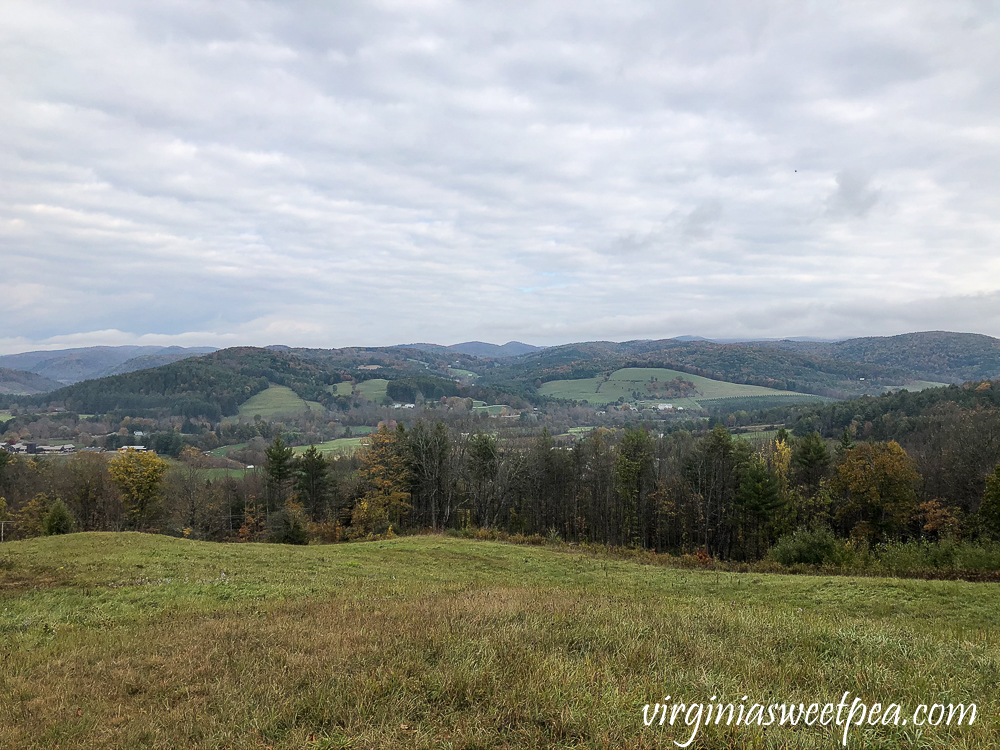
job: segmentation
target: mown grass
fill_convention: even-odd
[[[911,392],[916,392],[931,388],[947,387],[950,384],[947,383],[932,381],[915,380],[907,382],[904,386],[886,386],[883,390],[894,391],[905,389]]]
[[[296,395],[289,387],[271,384],[266,390],[256,394],[239,406],[239,416],[244,417],[252,417],[256,415],[267,418],[282,414],[302,414],[311,411],[323,411],[323,406],[317,402],[307,401]]]
[[[364,435],[355,437],[341,438],[315,444],[315,446],[322,454],[343,455],[352,455],[360,448]],[[300,455],[307,450],[310,446],[298,446],[294,448],[295,455]]]
[[[388,381],[387,379],[376,378],[357,382],[346,381],[333,385],[329,386],[329,390],[336,395],[351,396],[356,390],[360,397],[371,401],[380,402],[385,398]]]
[[[6,423],[14,418],[10,411],[4,410],[0,410],[0,424]]]
[[[217,448],[208,451],[208,454],[214,457],[220,458],[227,457],[230,452],[241,450],[245,449],[248,445],[248,443],[241,443],[221,446]]]
[[[473,411],[477,412],[485,413],[491,416],[500,416],[505,410],[510,408],[506,405],[501,404],[491,405],[484,405],[480,406],[474,404]]]
[[[354,385],[352,381],[343,381],[329,387],[330,391],[335,395],[349,396],[352,394]]]
[[[0,548],[0,747],[393,748],[669,747],[690,735],[681,728],[646,728],[641,721],[642,706],[670,695],[676,700],[750,699],[836,702],[844,691],[881,703],[977,702],[981,717],[972,728],[859,728],[850,735],[849,747],[997,747],[1000,670],[1000,592],[995,585],[954,582],[723,574],[664,569],[546,549],[437,537],[417,537],[332,546],[223,545],[134,534],[81,534],[5,544]],[[692,748],[828,748],[840,745],[833,730],[713,728],[702,730]]]
[[[806,395],[759,386],[730,383],[663,368],[624,368],[611,373],[607,380],[602,377],[571,380],[555,380],[544,383],[538,390],[539,395],[562,399],[586,400],[593,404],[601,405],[615,402],[621,397],[630,402],[634,400],[633,393],[637,391],[643,396],[640,400],[652,404],[663,402],[686,408],[700,408],[699,400],[735,397],[774,396],[792,397]],[[679,377],[694,383],[697,392],[686,398],[655,397],[645,389],[653,376],[662,384]]]
[[[357,383],[356,388],[360,396],[370,401],[380,402],[386,397],[388,380],[384,379],[371,379]]]

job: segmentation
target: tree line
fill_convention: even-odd
[[[0,452],[0,508],[18,538],[71,527],[78,530],[143,529],[204,539],[298,542],[365,538],[417,529],[480,529],[682,554],[700,554],[723,560],[756,561],[797,532],[824,533],[862,548],[904,540],[994,539],[1000,536],[1000,426],[996,413],[974,412],[958,414],[934,443],[907,447],[895,440],[862,439],[845,430],[835,442],[815,431],[799,437],[783,430],[756,442],[732,435],[719,424],[709,431],[662,434],[642,429],[597,429],[569,446],[544,431],[534,437],[504,438],[485,432],[461,432],[438,422],[378,429],[355,456],[328,458],[312,447],[298,454],[278,435],[266,449],[264,465],[241,476],[210,477],[201,452],[189,446],[172,466],[149,453],[79,454],[68,460],[26,458]],[[960,464],[954,464],[957,445],[966,449]],[[964,473],[958,487],[954,482],[956,470]]]

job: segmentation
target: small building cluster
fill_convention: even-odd
[[[3,449],[10,453],[34,455],[69,454],[77,452],[76,446],[72,444],[56,445],[41,445],[31,442],[26,443],[22,442],[6,443],[2,445]]]

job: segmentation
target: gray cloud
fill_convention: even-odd
[[[862,173],[850,170],[846,170],[839,173],[836,178],[837,187],[827,202],[828,213],[835,215],[848,215],[863,217],[873,208],[880,198],[880,191],[871,186],[871,179]]]
[[[843,335],[946,327],[1000,334],[1000,320],[975,305],[928,301],[989,299],[999,286],[1000,194],[994,180],[1000,166],[1000,21],[994,8],[973,2],[860,4],[625,2],[621,3],[413,2],[335,3],[95,3],[12,4],[0,32],[0,299],[6,301],[0,351],[77,342],[282,343],[331,346],[413,340],[522,339],[534,342],[672,335]],[[883,313],[850,317],[876,299]]]
[[[710,200],[699,205],[686,216],[683,223],[683,234],[690,238],[705,238],[709,236],[714,226],[722,215],[722,206],[718,201]]]

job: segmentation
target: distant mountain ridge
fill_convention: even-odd
[[[486,342],[476,341],[471,341],[452,345],[441,345],[425,343],[419,343],[400,345],[401,347],[416,349],[423,351],[451,351],[477,357],[499,359],[518,356],[532,352],[539,351],[544,348],[517,341],[510,341],[502,345],[498,345]]]
[[[871,337],[832,342],[795,340],[724,343],[688,337],[681,339],[639,340],[622,342],[594,341],[554,346],[498,362],[479,383],[486,385],[518,384],[523,391],[551,380],[588,378],[624,367],[665,367],[728,382],[758,385],[839,398],[881,393],[887,388],[899,388],[918,381],[956,383],[1000,377],[1000,339],[978,334],[953,333],[937,331],[886,337]]]
[[[28,371],[0,367],[0,394],[19,395],[31,395],[48,392],[61,387],[61,383]]]
[[[86,380],[160,366],[189,357],[198,356],[217,350],[213,347],[115,346],[98,346],[60,350],[27,352],[0,356],[0,367],[10,368],[35,373],[63,385],[69,385]]]
[[[443,346],[428,344],[388,347],[352,347],[329,349],[239,347],[196,358],[192,349],[173,349],[136,355],[102,370],[102,374],[117,368],[122,374],[81,382],[44,395],[6,396],[5,402],[38,405],[64,405],[65,409],[99,414],[111,410],[165,411],[186,416],[230,415],[246,400],[272,384],[288,386],[302,399],[337,409],[337,384],[347,381],[359,383],[372,379],[406,381],[398,386],[449,396],[456,393],[500,404],[513,397],[540,404],[542,385],[551,381],[592,378],[624,368],[665,368],[722,381],[842,399],[863,395],[880,395],[887,390],[1000,378],[1000,339],[976,334],[925,332],[889,337],[869,337],[836,342],[794,341],[723,343],[701,340],[590,341],[544,348],[513,342],[501,346],[477,342]],[[40,370],[53,365],[30,352],[27,360]],[[163,357],[181,360],[154,367]],[[84,357],[75,355],[68,360],[78,364]],[[22,375],[19,388],[29,387]],[[509,354],[527,347],[523,354]]]
[[[1000,339],[981,334],[928,331],[884,337],[862,337],[833,342],[803,341],[759,342],[759,346],[779,348],[804,354],[854,362],[860,365],[878,365],[907,371],[916,379],[954,383],[989,379],[1000,376]]]

